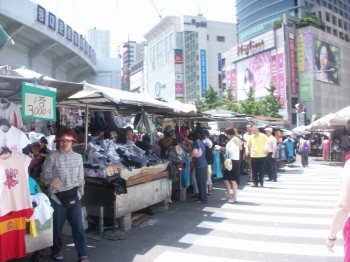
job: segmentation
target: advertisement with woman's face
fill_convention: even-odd
[[[254,92],[254,97],[257,98],[263,97],[269,95],[268,91],[265,89],[270,86],[271,78],[271,69],[270,52],[268,51],[256,55],[244,60],[237,63],[237,96],[238,100],[242,100],[246,99],[249,91],[250,87],[252,87]]]
[[[340,59],[340,53],[339,48],[328,43],[315,39],[314,44],[315,55],[316,79],[320,81],[339,85],[341,81]]]

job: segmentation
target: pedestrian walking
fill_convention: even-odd
[[[236,135],[238,135],[234,128],[227,128],[225,131],[226,136],[228,141],[225,147],[218,146],[217,144],[216,149],[222,152],[226,152],[226,158],[231,160],[232,164],[232,170],[225,169],[223,175],[223,180],[225,185],[226,191],[226,195],[223,199],[231,203],[237,202],[237,188],[240,181],[240,176],[241,172],[240,165],[240,151],[243,145],[243,141]],[[231,192],[232,189],[232,194]]]
[[[87,255],[87,243],[83,225],[81,204],[80,201],[84,193],[84,174],[82,156],[72,151],[73,144],[77,142],[75,131],[67,126],[62,126],[57,132],[55,141],[57,150],[48,155],[43,165],[41,176],[41,180],[49,185],[50,201],[54,210],[53,217],[53,243],[51,257],[57,261],[63,261],[63,246],[61,236],[61,232],[63,228],[66,218],[72,227],[72,235],[76,250],[78,254],[78,262],[88,262]]]
[[[252,126],[252,134],[249,138],[247,143],[248,147],[248,151],[251,157],[251,161],[253,174],[253,183],[252,187],[258,187],[259,182],[262,188],[263,187],[264,181],[264,175],[266,171],[266,161],[267,157],[268,149],[270,142],[269,138],[264,134],[260,132],[258,126]]]
[[[253,175],[251,163],[251,159],[250,154],[247,147],[248,147],[247,144],[249,136],[252,135],[252,126],[251,124],[247,124],[246,127],[246,132],[243,136],[244,143],[245,155],[245,160],[247,165],[248,171],[248,182],[252,182],[253,180]]]
[[[193,136],[193,142],[194,140],[192,151],[190,157],[192,160],[195,171],[195,175],[199,193],[197,203],[202,203],[206,204],[207,202],[207,183],[208,177],[207,172],[208,164],[205,157],[206,149],[204,144],[202,141],[202,135],[201,130],[195,130]]]
[[[268,176],[268,180],[265,181],[268,181],[277,182],[277,175],[276,160],[277,142],[276,138],[272,135],[273,129],[269,127],[267,128],[264,129],[264,130],[270,141],[270,143],[268,147],[267,161],[266,164],[266,172]]]
[[[322,142],[322,153],[323,161],[327,161],[329,160],[330,152],[330,141],[328,137],[326,136],[325,136]]]
[[[308,167],[308,157],[310,150],[310,144],[306,137],[307,136],[301,136],[299,142],[299,148],[298,150],[301,156],[301,163],[303,167]]]
[[[342,185],[339,197],[334,211],[329,233],[326,242],[326,246],[331,252],[336,241],[338,232],[343,228],[344,248],[344,262],[350,262],[350,220],[349,216],[350,210],[350,163],[349,158],[350,160],[350,154],[346,155],[346,160],[342,176]]]

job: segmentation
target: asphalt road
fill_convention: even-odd
[[[264,188],[253,188],[247,185],[247,176],[242,176],[237,202],[233,204],[219,200],[225,195],[222,181],[215,180],[213,193],[210,197],[207,205],[197,204],[192,200],[189,193],[186,201],[172,203],[166,212],[158,212],[125,234],[125,239],[114,241],[96,237],[88,239],[90,261],[138,261],[142,262],[149,261],[202,261],[220,262],[229,261],[240,261],[250,262],[254,261],[323,262],[343,262],[342,237],[339,233],[334,253],[329,252],[325,247],[325,243],[332,213],[338,194],[341,182],[341,172],[342,168],[340,163],[325,163],[311,158],[309,167],[304,169],[300,165],[300,158],[293,166],[284,168],[284,172],[279,172],[278,182],[266,182]],[[77,261],[75,249],[69,236],[63,239],[67,245],[64,251],[65,261]],[[49,257],[50,251],[46,249],[41,261],[52,261]]]

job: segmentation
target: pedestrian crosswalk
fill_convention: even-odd
[[[238,203],[224,203],[220,206],[208,205],[203,207],[203,212],[208,214],[202,222],[198,224],[194,230],[184,235],[179,239],[177,248],[171,248],[160,253],[155,261],[159,262],[180,261],[216,261],[221,262],[231,261],[236,262],[273,261],[304,262],[343,261],[342,237],[340,232],[333,253],[327,250],[325,243],[331,221],[333,210],[337,200],[341,183],[341,167],[322,165],[310,165],[308,169],[292,168],[283,173],[279,173],[278,182],[266,182],[263,188],[255,188],[247,186],[240,190],[238,196]],[[221,198],[224,193],[223,188],[216,188],[222,192]]]

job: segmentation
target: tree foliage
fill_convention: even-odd
[[[272,84],[274,83],[270,83],[270,87],[266,88],[269,93],[269,95],[258,101],[258,107],[260,111],[260,115],[272,117],[280,118],[282,117],[279,113],[279,109],[281,109],[281,105],[279,97],[275,97],[274,94],[276,87]]]
[[[324,23],[314,14],[309,14],[307,15],[301,19],[296,22],[296,27],[298,28],[311,25],[321,29],[324,29]]]
[[[213,109],[223,109],[242,114],[253,115],[257,115],[275,117],[281,117],[279,114],[279,110],[281,106],[279,99],[279,97],[275,97],[274,94],[276,87],[271,83],[269,87],[265,87],[269,93],[269,95],[257,101],[254,97],[254,91],[252,87],[249,90],[247,94],[247,99],[241,101],[237,101],[233,98],[232,93],[232,89],[229,88],[223,98],[219,99],[217,92],[211,87],[205,90],[204,95],[204,100],[197,100],[196,103],[197,111],[202,112],[207,111]]]

